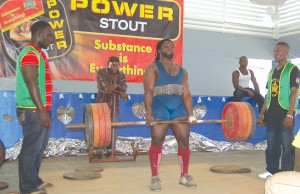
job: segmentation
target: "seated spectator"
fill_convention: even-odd
[[[247,57],[243,56],[241,56],[239,60],[240,67],[232,73],[232,82],[235,89],[233,93],[233,97],[232,101],[239,102],[245,97],[249,97],[258,103],[259,111],[260,112],[264,103],[264,97],[260,94],[259,87],[258,85],[255,77],[253,71],[247,68],[248,62],[248,61]],[[249,85],[250,79],[254,85],[254,89],[249,87]]]

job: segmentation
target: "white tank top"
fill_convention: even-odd
[[[249,87],[249,82],[251,78],[251,74],[249,70],[247,68],[248,73],[247,75],[243,75],[239,69],[236,70],[238,70],[240,75],[239,76],[239,85],[245,88],[245,87]]]

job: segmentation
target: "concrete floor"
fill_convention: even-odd
[[[160,176],[162,187],[161,193],[168,194],[180,193],[191,194],[195,193],[200,194],[263,194],[265,181],[257,178],[257,175],[265,170],[265,162],[264,151],[228,151],[219,153],[205,152],[193,152],[191,155],[189,172],[194,178],[198,185],[197,189],[190,189],[178,184],[179,174],[179,165],[177,155],[173,154],[163,155],[160,168]],[[89,163],[88,156],[83,156],[55,157],[44,159],[42,165],[40,175],[45,181],[53,183],[55,187],[47,189],[48,194],[142,194],[153,193],[148,187],[150,180],[150,169],[147,155],[138,155],[137,160],[128,162],[115,162]],[[7,194],[12,191],[18,191],[18,161],[7,161],[0,167],[0,180],[9,184],[8,188],[0,191],[1,194]],[[104,169],[101,173],[101,178],[90,180],[71,180],[63,178],[63,173],[72,172],[79,167],[88,167],[86,166],[101,167]],[[253,172],[242,174],[223,174],[211,172],[209,167],[220,164],[223,165],[238,165],[242,167],[250,168]]]

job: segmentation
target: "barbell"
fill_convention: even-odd
[[[111,120],[109,106],[105,103],[92,103],[90,104],[86,104],[83,111],[83,116],[84,124],[70,124],[66,125],[66,129],[84,129],[85,140],[87,145],[91,148],[102,148],[107,147],[110,145],[112,138],[112,127],[127,126],[142,125],[146,125],[146,121],[126,122],[118,122],[112,123]],[[249,103],[243,102],[227,102],[223,109],[220,120],[197,120],[197,123],[221,123],[222,127],[222,131],[224,135],[227,140],[232,140],[241,141],[250,139],[253,135],[255,131],[256,124],[255,119],[255,115],[254,111],[252,107]],[[154,124],[190,123],[190,121],[184,120],[156,120]]]

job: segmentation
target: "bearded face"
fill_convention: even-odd
[[[160,54],[163,57],[170,60],[173,59],[174,53],[174,45],[173,43],[169,41],[165,41],[162,45],[161,47]]]
[[[170,60],[173,59],[174,53],[175,52],[170,53],[166,52],[161,52],[161,56],[162,56]]]

